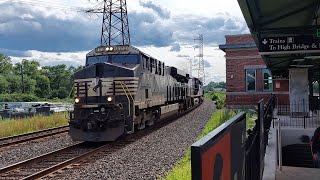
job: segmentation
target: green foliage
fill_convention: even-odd
[[[26,96],[20,96],[16,97],[8,96],[8,94],[18,94],[23,93],[23,89],[25,90],[24,93],[32,95],[34,97],[26,99],[32,99],[37,98],[50,100],[55,99],[66,99],[72,91],[73,83],[73,74],[83,68],[81,66],[77,67],[68,67],[65,65],[61,65],[41,67],[39,62],[35,61],[23,60],[19,63],[15,64],[12,64],[10,57],[0,54],[0,96],[7,101],[21,101]],[[26,97],[30,97],[27,94]]]
[[[9,82],[7,80],[3,75],[0,75],[0,93],[8,93]]]
[[[50,82],[49,78],[43,75],[38,75],[35,77],[36,83],[35,92],[36,96],[40,97],[41,98],[49,98],[51,93]]]
[[[52,93],[51,98],[67,98],[72,88],[73,83],[71,82],[73,81],[72,76],[76,68],[72,67],[69,68],[65,65],[58,65],[56,66],[49,66],[43,67],[43,71],[45,75],[49,78],[50,82],[50,86],[52,89]]]
[[[65,87],[62,87],[58,89],[53,91],[52,93],[52,97],[62,99],[67,98],[69,94],[67,93],[69,93],[66,89]]]
[[[25,93],[30,94],[34,94],[36,87],[36,81],[30,77],[29,76],[25,76],[24,79],[23,84],[25,91]]]
[[[224,82],[210,82],[208,85],[204,86],[204,91],[213,91],[219,89],[226,89],[226,83]]]
[[[27,102],[38,101],[39,99],[39,98],[32,94],[22,94],[14,93],[12,94],[0,94],[0,102]]]
[[[12,65],[10,57],[7,56],[0,53],[0,74],[5,75],[9,75],[12,70],[13,65]]]
[[[8,89],[9,93],[22,93],[22,89],[21,76],[16,75],[12,75],[12,76],[7,77],[7,81],[9,82],[9,86]]]
[[[216,102],[217,108],[220,109],[224,108],[226,104],[225,105],[226,97],[226,93],[223,91],[213,91],[205,93],[205,97],[211,99],[211,100]]]
[[[182,180],[187,180],[191,179],[191,152],[190,148],[188,148],[186,153],[183,158],[179,161],[172,171],[168,173],[166,177],[163,179],[168,180],[179,180],[184,179]],[[213,114],[207,123],[202,133],[198,138],[198,140],[200,139],[228,120],[235,116],[236,114],[235,112],[226,110],[220,110],[213,113]]]

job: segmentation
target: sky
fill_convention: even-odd
[[[225,60],[224,53],[217,46],[225,43],[225,35],[249,33],[248,29],[236,0],[213,1],[203,0],[192,1],[188,0],[127,0],[130,32],[132,45],[171,66],[175,66],[185,71],[189,71],[190,63],[196,64],[195,58],[198,54],[194,40],[201,33],[204,38],[204,52],[206,83],[213,81],[225,81]],[[84,13],[83,10],[95,7],[102,0],[57,0],[53,2],[48,0],[0,0],[1,15],[0,20],[0,52],[10,56],[13,62],[18,62],[24,59],[39,61],[42,66],[62,64],[77,66],[85,64],[85,54],[99,45],[102,17]],[[193,75],[197,77],[197,72],[193,70]]]

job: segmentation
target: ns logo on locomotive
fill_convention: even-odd
[[[99,141],[113,141],[122,135],[134,133],[136,129],[140,130],[170,116],[180,113],[202,102],[203,98],[202,82],[199,79],[192,77],[176,68],[167,66],[162,62],[152,57],[132,46],[117,46],[107,47],[103,46],[95,49],[88,53],[86,57],[86,67],[73,75],[75,78],[75,98],[74,111],[70,114],[69,127],[69,134],[73,140],[98,142]]]

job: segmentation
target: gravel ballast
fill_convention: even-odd
[[[215,107],[212,101],[205,101],[202,105],[193,111],[164,127],[148,135],[125,147],[94,162],[75,170],[69,170],[64,173],[64,177],[59,177],[60,180],[61,178],[68,179],[144,179],[157,179],[164,176],[169,171],[173,168],[177,161],[182,158],[185,153],[187,148],[193,144],[201,133],[206,123],[211,116],[215,108]]]
[[[63,133],[63,134],[56,135],[49,137],[24,143],[19,144],[19,145],[2,148],[0,150],[0,168],[25,160],[38,156],[57,150],[78,143],[71,140],[71,139],[67,133]]]

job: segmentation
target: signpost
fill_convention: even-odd
[[[262,38],[260,41],[260,51],[263,52],[272,52],[295,51],[320,50],[320,39],[316,38],[312,35],[301,35],[299,36],[292,36],[272,37]],[[320,38],[320,29],[318,29],[315,36]]]

